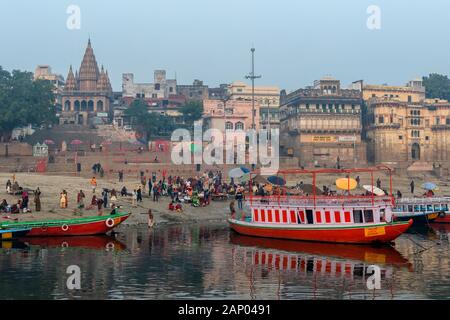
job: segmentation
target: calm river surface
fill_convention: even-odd
[[[2,242],[0,252],[0,299],[224,299],[450,299],[450,247],[449,240],[450,226],[424,227],[403,235],[395,241],[395,247],[379,247],[321,244],[263,239],[239,236],[223,225],[182,225],[159,226],[153,230],[141,227],[123,226],[115,236],[28,239],[25,243]],[[72,265],[80,266],[81,273],[81,290],[68,290],[66,283],[69,276],[66,269]],[[373,273],[371,265],[379,266],[381,273],[381,289],[369,290],[366,282]]]

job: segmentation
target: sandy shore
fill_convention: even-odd
[[[76,198],[79,190],[83,190],[86,196],[85,204],[89,204],[93,194],[90,185],[90,180],[86,178],[73,176],[48,175],[23,173],[16,173],[16,179],[21,187],[35,190],[38,186],[41,191],[41,212],[35,212],[32,193],[30,196],[30,207],[33,213],[19,214],[2,214],[1,222],[10,219],[19,219],[19,221],[45,219],[76,218]],[[131,217],[123,224],[130,225],[147,223],[147,212],[150,207],[154,215],[156,224],[169,223],[200,222],[214,222],[225,223],[229,212],[228,201],[212,201],[210,205],[204,208],[187,205],[183,206],[184,211],[180,213],[173,212],[168,210],[169,197],[161,197],[159,202],[152,202],[148,195],[148,190],[144,190],[144,200],[136,207],[131,207],[131,197],[118,197],[116,204],[122,206],[122,211],[132,212]],[[444,177],[439,179],[431,174],[399,175],[393,174],[393,191],[400,190],[405,198],[411,196],[409,184],[413,178],[415,185],[415,196],[421,196],[423,192],[421,183],[430,181],[435,183],[440,187],[435,195],[450,195],[450,181]],[[130,190],[138,186],[138,180],[130,178],[120,183],[115,179],[97,178],[98,184],[96,195],[100,196],[102,188],[114,189],[118,191],[125,185]],[[1,199],[6,199],[10,204],[17,202],[18,196],[13,196],[6,193],[6,181],[13,178],[11,173],[0,173],[0,180],[4,184]],[[64,209],[59,208],[59,194],[64,188],[68,193],[68,208]],[[317,186],[327,185],[333,188],[336,177],[327,175],[318,180]],[[374,179],[380,178],[382,182],[382,188],[389,188],[389,177],[383,174],[378,174]],[[288,178],[288,185],[302,180],[305,184],[310,182],[307,177],[291,177]],[[98,215],[97,208],[89,210],[83,210],[83,216]],[[371,180],[369,174],[360,175],[362,184],[370,184]],[[109,213],[109,209],[105,209],[104,214]]]

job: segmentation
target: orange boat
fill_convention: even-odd
[[[278,194],[267,196],[255,196],[251,192],[247,198],[248,217],[244,211],[240,219],[234,213],[228,220],[230,227],[239,234],[260,237],[324,242],[362,244],[379,243],[390,243],[408,229],[412,224],[413,220],[403,221],[394,221],[392,211],[394,200],[392,193],[392,171],[389,167],[380,165],[372,168],[354,169],[291,170],[278,171],[278,175],[311,174],[313,183],[313,195],[297,196],[290,196],[285,187],[278,187]],[[321,174],[344,174],[349,180],[352,173],[370,173],[373,186],[374,172],[387,171],[390,177],[390,195],[376,196],[373,192],[368,195],[356,196],[351,195],[350,185],[345,195],[316,195],[316,175]]]

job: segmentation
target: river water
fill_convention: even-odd
[[[159,226],[152,230],[135,226],[122,226],[114,236],[58,238],[29,238],[24,242],[1,242],[0,257],[0,299],[225,299],[450,299],[450,247],[449,240],[450,226],[440,225],[413,229],[396,240],[393,247],[380,247],[326,244],[265,239],[240,236],[230,230],[224,225],[209,224],[200,224]],[[80,268],[80,289],[68,289],[67,281],[71,274],[67,272],[67,268],[74,265]],[[380,281],[376,281],[378,273]]]

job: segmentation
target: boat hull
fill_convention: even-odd
[[[450,214],[441,214],[432,222],[437,223],[450,223]]]
[[[439,215],[439,213],[430,213],[426,214],[416,215],[412,214],[399,217],[397,215],[395,219],[398,221],[407,221],[411,219],[413,220],[413,222],[417,224],[422,223],[428,223],[433,221],[437,219]]]
[[[11,240],[20,238],[26,236],[30,231],[30,229],[10,229],[6,230],[0,230],[0,241]]]
[[[81,236],[90,235],[105,234],[113,229],[128,218],[131,213],[125,213],[121,214],[117,214],[105,216],[63,220],[56,220],[25,222],[17,222],[6,224],[1,224],[0,228],[9,228],[13,229],[22,228],[28,228],[32,229],[24,236],[28,237],[67,236]]]
[[[404,222],[397,222],[386,224],[381,224],[362,226],[342,226],[318,227],[315,225],[304,225],[280,226],[276,224],[270,224],[262,225],[240,220],[228,219],[230,226],[234,231],[240,234],[251,236],[270,238],[285,239],[307,241],[342,243],[364,244],[377,243],[387,243],[391,242],[407,230],[412,225],[413,221],[411,220]]]

